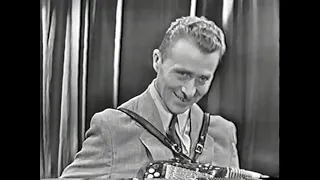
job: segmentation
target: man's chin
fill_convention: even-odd
[[[188,110],[190,107],[182,107],[184,108],[175,106],[171,108],[170,109],[171,113],[176,114],[181,114]]]

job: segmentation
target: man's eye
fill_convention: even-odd
[[[203,77],[199,77],[198,82],[199,84],[203,85],[210,79],[208,77],[202,76]]]
[[[177,73],[181,76],[187,76],[189,74],[185,72],[179,72]]]
[[[206,81],[210,78],[203,76],[199,78],[201,79],[199,80],[204,81]]]

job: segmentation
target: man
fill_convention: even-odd
[[[135,112],[147,120],[162,133],[166,134],[170,128],[174,129],[180,143],[183,154],[193,158],[201,127],[204,113],[196,103],[207,93],[220,60],[225,51],[224,33],[212,22],[203,17],[182,17],[173,22],[167,31],[159,49],[153,50],[153,68],[157,72],[157,76],[143,93],[131,99],[120,106]],[[110,108],[95,114],[92,119],[90,128],[86,134],[86,139],[83,143],[81,151],[77,153],[74,160],[64,171],[61,177],[82,178],[100,178],[105,179],[132,178],[136,177],[139,170],[146,163],[159,160],[168,160],[174,158],[173,152],[126,114],[118,110]],[[238,155],[236,147],[237,140],[236,135],[236,129],[233,123],[220,116],[211,115],[209,127],[202,154],[196,160],[202,163],[208,163],[219,166],[239,167]],[[173,123],[173,119],[178,120]]]

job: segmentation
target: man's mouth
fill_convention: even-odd
[[[188,100],[184,98],[179,96],[174,92],[174,94],[177,98],[183,102],[186,102]]]

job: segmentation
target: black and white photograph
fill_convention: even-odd
[[[233,180],[280,179],[279,149],[280,143],[279,123],[280,65],[279,0],[40,0],[40,180],[77,179],[104,179],[143,180],[153,179],[174,180]]]

